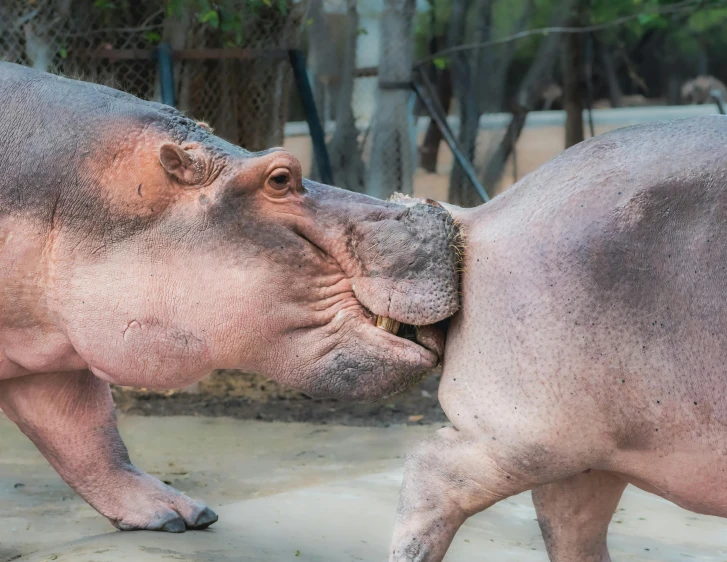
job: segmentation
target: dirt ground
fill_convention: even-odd
[[[120,416],[119,427],[135,464],[191,496],[204,501],[218,513],[220,520],[207,531],[191,531],[180,535],[149,532],[119,533],[65,484],[25,436],[0,413],[0,495],[3,515],[0,527],[0,562],[294,562],[379,562],[386,560],[402,478],[403,454],[443,424],[381,428],[328,426],[184,416],[160,417]],[[609,545],[614,561],[647,562],[724,562],[727,558],[726,520],[693,514],[655,496],[629,486],[610,525]],[[445,561],[548,562],[529,492],[505,500],[468,520],[455,538]]]
[[[254,374],[231,371],[218,371],[200,383],[199,392],[156,393],[131,389],[114,388],[114,395],[117,407],[122,413],[149,416],[190,415],[201,416],[227,416],[233,418],[288,422],[302,422],[356,426],[388,427],[393,424],[415,425],[447,421],[439,405],[437,394],[440,373],[435,373],[409,391],[385,401],[368,404],[352,404],[333,400],[313,399]]]

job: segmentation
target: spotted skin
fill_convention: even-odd
[[[470,516],[511,495],[531,490],[551,560],[555,562],[610,561],[606,544],[607,525],[627,482],[696,512],[727,517],[727,391],[725,385],[727,349],[727,117],[715,116],[630,127],[604,134],[569,149],[484,206],[471,210],[448,208],[464,227],[467,241],[462,307],[449,324],[439,399],[452,424],[409,454],[391,553],[391,561],[441,562],[456,530]]]

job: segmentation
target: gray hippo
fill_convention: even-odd
[[[440,562],[460,525],[469,517],[512,495],[531,490],[550,559],[555,562],[607,562],[606,530],[624,489],[630,483],[695,512],[727,517],[727,117],[714,116],[625,128],[593,138],[566,151],[487,204],[471,210],[450,208],[466,235],[462,306],[449,325],[439,399],[452,424],[419,445],[407,458],[390,559],[399,562]]]
[[[385,202],[302,179],[299,161],[281,148],[253,154],[226,142],[173,108],[143,101],[113,89],[54,76],[15,65],[0,63],[0,392],[0,407],[35,444],[67,483],[120,530],[145,529],[176,532],[207,527],[218,517],[209,509],[134,467],[118,432],[108,383],[168,389],[189,384],[216,368],[237,368],[262,373],[312,395],[373,400],[412,384],[439,362],[444,336],[436,325],[458,309],[458,230],[448,213],[435,205]],[[408,324],[408,338],[393,335],[398,323]]]
[[[718,78],[711,76],[699,76],[686,82],[682,86],[680,92],[682,104],[711,104],[716,103],[712,94],[715,91],[719,92],[723,101],[727,101],[727,87]]]

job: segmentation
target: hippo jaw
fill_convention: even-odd
[[[446,326],[448,322],[443,320],[430,325],[417,325],[403,323],[383,315],[375,315],[375,325],[396,336],[399,335],[409,340],[414,341],[436,354],[440,361],[443,357],[446,334]],[[445,212],[451,219],[449,205],[443,205],[436,201],[431,199],[420,200],[400,193],[394,193],[387,201],[399,203],[407,207],[413,207],[419,204],[424,203]],[[460,225],[454,222],[452,227],[454,231],[451,241],[451,247],[457,268],[457,274],[461,269],[464,250],[464,238],[463,231]],[[459,303],[457,298],[455,310]]]
[[[321,258],[314,268],[322,271],[331,260],[343,279],[340,294],[348,295],[348,304],[320,327],[326,338],[331,337],[327,330],[335,331],[336,345],[322,353],[313,378],[300,373],[276,376],[314,396],[331,396],[351,400],[370,400],[393,394],[411,386],[439,363],[443,354],[445,335],[442,323],[459,309],[459,279],[463,241],[460,229],[449,213],[438,205],[417,200],[386,202],[304,180],[307,213],[297,212],[292,230]]]

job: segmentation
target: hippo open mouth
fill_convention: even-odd
[[[419,326],[401,323],[393,319],[379,315],[375,319],[375,325],[396,337],[405,339],[427,349],[436,355],[439,361],[443,359],[444,346],[446,339],[446,320],[435,324]]]

